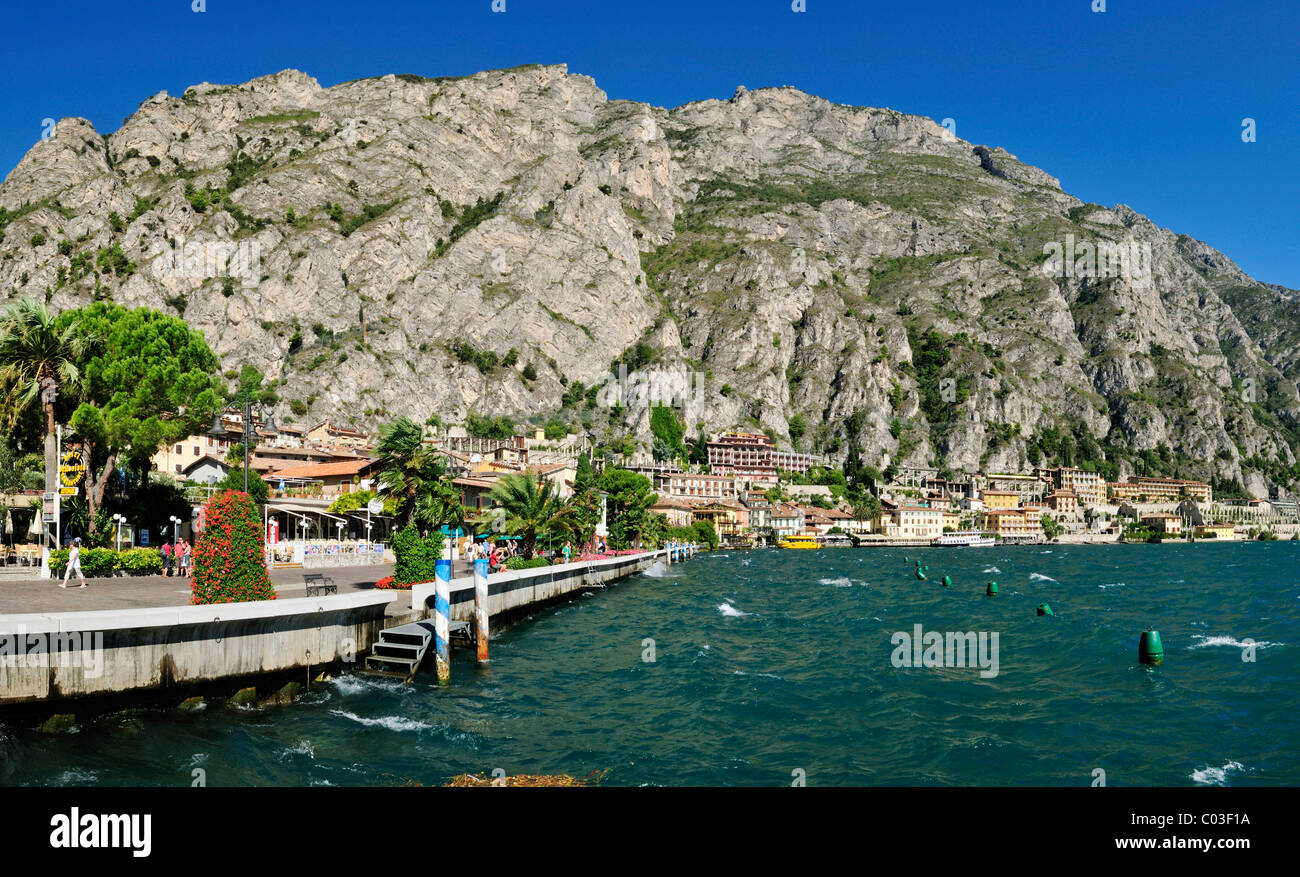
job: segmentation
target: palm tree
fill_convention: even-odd
[[[502,477],[488,495],[504,511],[506,532],[521,536],[521,554],[527,558],[533,557],[538,535],[568,526],[570,511],[569,505],[556,494],[554,482],[542,477],[521,474]]]
[[[377,447],[377,469],[379,473],[379,493],[390,495],[394,499],[395,514],[402,527],[418,518],[427,523],[431,510],[428,497],[445,476],[445,466],[430,447],[423,444],[423,430],[404,415],[382,429]]]
[[[81,384],[81,375],[76,363],[83,357],[94,340],[77,320],[61,328],[46,306],[30,298],[23,298],[10,305],[0,316],[0,382],[11,394],[10,426],[17,422],[18,416],[39,398],[44,411],[46,423],[46,490],[52,490],[57,463],[55,401],[58,390],[74,390]]]

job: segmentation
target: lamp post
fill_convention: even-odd
[[[170,516],[169,519],[173,526],[173,544],[175,543],[178,537],[178,529],[183,520],[176,516]]]
[[[336,528],[338,531],[338,540],[341,548],[342,538],[342,533],[344,522],[339,520],[336,524]]]
[[[251,400],[246,390],[244,395],[242,417],[243,415],[243,443],[244,447],[243,460],[244,492],[248,494],[249,470],[249,434],[252,428],[251,419]]]
[[[112,518],[116,523],[116,548],[119,554],[121,550],[120,546],[121,526],[126,520],[125,516],[119,513],[113,515]]]

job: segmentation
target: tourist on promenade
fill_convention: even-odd
[[[85,588],[87,587],[80,563],[80,552],[81,538],[76,538],[71,543],[68,561],[63,580],[59,587],[65,590],[68,582],[74,570],[81,582],[80,588]]]
[[[569,563],[571,555],[571,545],[567,540],[563,547],[563,554],[565,563]]]
[[[182,538],[178,541],[176,551],[179,562],[179,572],[181,577],[188,578],[192,558],[190,545]]]
[[[174,561],[173,554],[173,547],[170,542],[164,542],[161,548],[161,553],[164,565],[164,577],[171,577],[173,570],[173,565]]]

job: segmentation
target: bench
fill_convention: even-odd
[[[320,573],[310,573],[303,575],[304,584],[306,587],[307,596],[312,596],[317,593],[337,593],[337,588],[332,578],[326,576]]]

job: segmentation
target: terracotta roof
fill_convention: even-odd
[[[353,460],[298,466],[272,472],[266,476],[269,480],[283,477],[290,478],[318,478],[351,475],[356,475],[371,467],[375,461],[363,458]]]
[[[690,504],[669,498],[662,498],[655,502],[650,508],[669,508],[689,510],[695,508]]]

